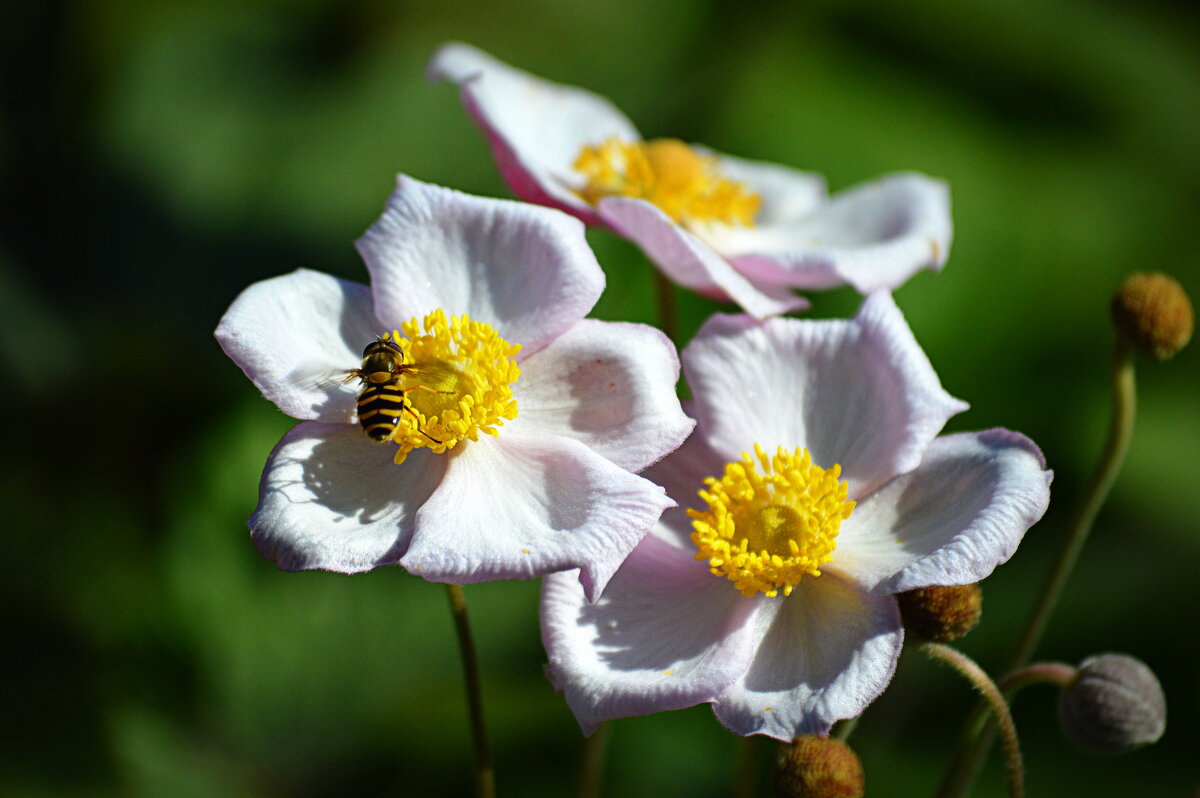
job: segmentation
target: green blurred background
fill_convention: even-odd
[[[265,455],[291,422],[258,395],[210,337],[223,308],[250,282],[304,266],[365,280],[351,243],[378,215],[398,171],[479,194],[506,196],[484,144],[449,86],[426,84],[422,65],[440,41],[460,38],[538,74],[608,94],[649,135],[678,136],[729,152],[824,172],[835,190],[892,170],[916,169],[950,181],[957,237],[944,273],[918,275],[896,295],[948,389],[973,404],[950,428],[1012,427],[1034,437],[1056,471],[1052,509],[1011,562],[987,581],[984,623],[962,648],[993,669],[1006,658],[1098,448],[1107,419],[1108,295],[1128,270],[1166,269],[1200,295],[1200,11],[1193,3],[1015,0],[790,3],[758,2],[267,0],[19,0],[6,4],[0,38],[4,85],[0,149],[0,350],[6,375],[3,596],[5,638],[0,794],[8,796],[452,796],[470,792],[470,750],[456,649],[442,589],[393,568],[358,576],[280,573],[253,551],[245,529]],[[1130,457],[1040,653],[1070,662],[1105,649],[1132,652],[1156,669],[1169,695],[1170,721],[1162,743],[1122,759],[1092,759],[1070,749],[1056,733],[1050,690],[1032,687],[1016,705],[1033,795],[1190,795],[1195,786],[1200,692],[1195,652],[1200,544],[1200,346],[1170,362],[1141,368],[1141,411]],[[482,585],[468,590],[485,673],[485,697],[502,796],[571,795],[582,741],[572,716],[542,676],[535,582]],[[906,656],[891,690],[868,711],[855,737],[874,796],[930,796],[971,696],[949,672]],[[728,795],[739,745],[702,707],[616,724],[607,779],[608,796]],[[610,284],[596,315],[654,323],[651,271],[633,247],[597,231],[590,235]],[[817,297],[814,316],[848,316],[860,300],[845,290]],[[716,306],[681,295],[684,341]],[[993,762],[977,794],[1002,796],[1003,776]]]

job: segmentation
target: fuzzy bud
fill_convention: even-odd
[[[826,737],[805,736],[795,738],[792,743],[781,746],[774,770],[775,798],[861,798],[865,791],[865,778],[861,762],[852,749],[843,741]]]
[[[1188,343],[1192,335],[1194,321],[1192,305],[1187,294],[1176,280],[1162,273],[1135,273],[1125,280],[1114,295],[1111,307],[1114,323],[1121,334],[1143,353],[1159,361],[1171,358]]]
[[[944,643],[953,641],[967,634],[979,622],[981,615],[982,591],[977,583],[959,586],[935,586],[911,590],[897,595],[902,619],[906,629],[925,639]]]
[[[1064,734],[1073,743],[1090,754],[1120,754],[1157,741],[1165,731],[1166,719],[1165,697],[1160,684],[1151,669],[1139,660],[1123,654],[1101,654],[1085,660],[1072,681],[1062,690],[1059,701],[1059,717]]]

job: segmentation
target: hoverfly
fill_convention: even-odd
[[[417,384],[404,389],[399,384],[403,376],[417,373],[414,365],[405,362],[404,352],[397,343],[383,336],[365,346],[361,368],[350,369],[344,382],[357,377],[363,385],[357,395],[357,416],[364,431],[372,440],[383,443],[391,440],[397,428],[401,414],[406,412],[419,419],[409,403],[406,394],[412,390],[426,387]],[[442,443],[421,429],[424,436],[435,443]]]

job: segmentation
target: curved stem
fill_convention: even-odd
[[[1010,798],[1024,798],[1023,766],[1016,729],[1004,697],[997,686],[973,660],[950,646],[932,641],[919,645],[920,650],[932,659],[952,667],[974,685],[982,694],[1001,731],[1005,751]]]
[[[1061,688],[1067,686],[1074,678],[1077,673],[1077,668],[1067,663],[1055,662],[1045,662],[1034,664],[1010,673],[997,682],[999,687],[1006,695],[1011,695],[1022,688],[1031,684],[1042,683],[1052,684]]]
[[[660,326],[663,331],[673,342],[677,342],[678,330],[678,318],[675,285],[654,265],[656,297]]]
[[[842,721],[838,725],[836,731],[832,736],[840,741],[845,742],[853,732],[858,724],[862,714]]]
[[[485,730],[481,694],[481,684],[476,650],[471,634],[464,592],[460,585],[446,584],[447,592],[459,642],[464,674],[475,754],[478,798],[495,798],[494,772]]]
[[[602,776],[604,764],[612,722],[608,721],[599,725],[592,735],[585,739],[581,767],[578,798],[598,798],[601,793]]]
[[[758,737],[752,735],[742,738],[739,753],[739,761],[737,777],[732,794],[734,798],[753,798],[758,792],[758,786],[760,767],[760,742]]]
[[[1118,336],[1112,355],[1112,380],[1113,412],[1103,452],[1081,501],[1076,507],[1058,557],[1048,576],[1009,665],[1008,671],[1016,671],[1028,663],[1043,635],[1051,614],[1082,550],[1094,521],[1116,478],[1131,440],[1136,410],[1136,386],[1133,350],[1124,339]],[[994,738],[994,730],[988,725],[986,711],[978,706],[968,720],[960,736],[955,754],[939,788],[938,798],[961,798],[967,794],[981,769]]]

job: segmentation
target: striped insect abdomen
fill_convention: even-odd
[[[368,436],[378,442],[384,442],[390,439],[402,414],[408,412],[404,393],[397,383],[371,384],[367,383],[358,394],[357,403],[357,412],[360,424]]]

